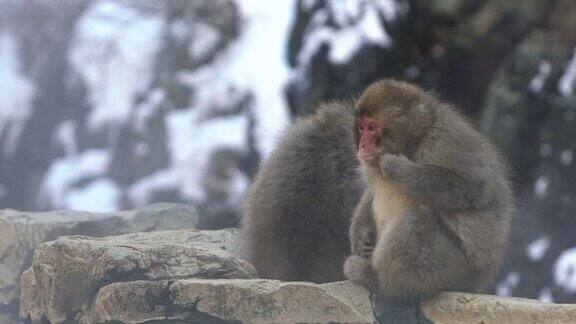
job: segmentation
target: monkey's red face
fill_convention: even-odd
[[[370,164],[374,161],[375,157],[375,153],[376,144],[377,140],[382,132],[383,126],[380,122],[375,119],[363,116],[357,119],[359,134],[359,152],[360,156],[365,162]]]

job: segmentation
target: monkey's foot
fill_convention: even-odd
[[[370,259],[359,255],[353,255],[348,257],[344,265],[344,274],[349,280],[365,287],[371,291],[377,291],[377,282],[372,268]]]

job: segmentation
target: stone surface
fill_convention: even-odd
[[[460,293],[444,293],[439,296],[432,299],[422,304],[423,313],[434,323],[487,323],[521,323],[525,324],[530,323],[576,323],[576,305],[545,303],[534,300],[519,298],[507,298],[488,295],[480,295]]]
[[[179,320],[192,322],[217,321],[228,321],[280,323],[296,322],[309,323],[331,322],[346,323],[370,323],[374,321],[370,304],[369,294],[363,289],[349,282],[342,282],[319,285],[301,282],[282,282],[271,280],[216,280],[188,279],[169,282],[158,282],[140,281],[116,283],[103,287],[96,298],[94,316],[83,318],[88,322],[93,320],[97,322],[113,321],[130,322],[141,322],[164,319]]]
[[[197,213],[191,205],[158,203],[135,211],[127,211],[115,213],[93,213],[63,210],[59,211],[35,213],[29,212],[20,212],[13,210],[0,210],[0,313],[18,313],[19,278],[23,270],[30,267],[33,250],[41,243],[55,239],[60,236],[73,234],[95,236],[102,236],[128,233],[189,228],[195,228],[198,221]]]
[[[61,237],[54,241],[41,244],[34,253],[32,268],[23,275],[22,288],[21,316],[35,321],[45,316],[53,323],[61,323],[67,320],[78,320],[85,315],[84,311],[91,305],[100,288],[116,282],[147,280],[151,281],[187,278],[254,278],[256,274],[254,267],[231,253],[236,245],[236,230],[232,229],[209,231],[187,230],[129,234],[102,238],[94,238],[82,236],[73,236]]]

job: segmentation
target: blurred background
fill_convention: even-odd
[[[234,227],[238,220],[237,206],[262,162],[273,148],[278,133],[296,117],[307,113],[319,101],[352,96],[375,80],[387,76],[415,82],[461,107],[512,161],[519,211],[513,230],[510,251],[492,292],[556,302],[576,302],[576,163],[573,156],[576,149],[576,0],[119,0],[0,0],[0,208],[36,211],[66,208],[102,212],[134,208],[160,201],[192,203],[200,209],[202,228]]]

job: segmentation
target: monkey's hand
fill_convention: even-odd
[[[382,155],[379,159],[379,164],[382,174],[386,179],[393,180],[403,176],[405,174],[409,174],[411,169],[417,164],[403,155],[386,154]]]
[[[353,253],[361,256],[366,258],[370,258],[374,249],[374,236],[372,232],[366,229],[362,229],[364,230],[359,231],[357,239],[354,246]]]

